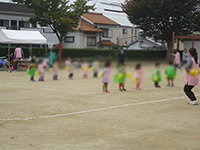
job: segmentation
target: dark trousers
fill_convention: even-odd
[[[17,63],[11,63],[12,66],[13,64],[13,70],[17,70]]]
[[[176,73],[178,67],[179,70],[180,68],[178,64],[174,64],[175,70]]]
[[[73,73],[70,73],[69,76],[69,78],[73,78]]]
[[[124,64],[124,60],[120,60],[119,59],[117,68],[119,68],[121,64]]]
[[[57,79],[58,75],[53,75],[53,79]]]
[[[94,72],[93,77],[97,78],[98,72]]]
[[[182,61],[180,68],[182,68],[184,64],[188,63],[186,62],[188,61]]]
[[[159,86],[159,83],[158,82],[154,82],[155,87]]]
[[[191,91],[194,87],[195,86],[185,85],[184,90],[185,93],[191,101],[196,101],[196,98],[193,92]]]

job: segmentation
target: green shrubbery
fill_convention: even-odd
[[[63,49],[62,52],[62,57],[65,58],[69,56],[71,57],[84,58],[92,58],[98,57],[102,59],[103,60],[112,60],[116,59],[117,55],[119,51],[118,49]],[[161,50],[124,50],[129,60],[161,60],[166,58],[166,55],[167,51]],[[32,48],[32,56],[41,57],[45,57],[45,48]],[[0,47],[0,56],[4,56],[7,55],[8,49],[7,51],[7,47]],[[21,49],[23,49],[25,56],[25,57],[29,57],[29,48],[27,47],[25,47]],[[53,49],[53,52],[59,53],[57,49]],[[11,51],[14,52],[15,47],[11,47]],[[47,53],[51,52],[50,51],[48,48]]]

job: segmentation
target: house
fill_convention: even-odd
[[[89,12],[91,13],[86,13],[81,16],[82,21],[83,20],[94,27],[95,27],[101,30],[102,31],[99,37],[98,44],[99,47],[101,48],[108,49],[117,44],[117,28],[119,25],[119,24],[112,20],[106,17],[101,13],[95,13]]]
[[[129,46],[126,47],[129,49],[135,49],[140,50],[144,49],[155,50],[166,50],[166,48],[167,47],[163,46],[163,44],[156,42],[155,42],[151,39],[146,38],[146,37],[141,36],[137,39],[139,40],[137,40],[129,45]]]
[[[117,40],[116,36],[117,32],[117,26],[119,26],[119,24],[100,13],[85,13],[81,18],[79,24],[77,28],[74,32],[69,32],[67,36],[63,42],[63,47],[66,48],[111,48],[115,45],[117,44]],[[48,43],[59,43],[59,42],[55,33],[48,27],[40,27],[39,25],[35,25],[28,22],[29,18],[34,15],[34,10],[30,9],[23,5],[12,3],[10,3],[0,2],[0,29],[26,30],[29,30],[40,31],[44,36],[47,40]]]
[[[100,35],[102,31],[102,30],[95,27],[87,23],[82,19],[80,19],[79,24],[75,31],[73,32],[69,32],[64,41],[63,47],[68,48],[97,48],[100,41]]]
[[[91,0],[87,3],[90,5],[96,4],[95,5],[95,9],[93,12],[101,13],[105,16],[111,19],[119,24],[119,25],[117,28],[117,36],[116,34],[117,41],[117,45],[124,46],[126,47],[127,46],[139,39],[138,38],[140,33],[140,29],[139,29],[133,24],[129,21],[127,16],[126,13],[124,13],[121,6],[121,2],[118,0],[100,0],[102,1],[95,0]]]

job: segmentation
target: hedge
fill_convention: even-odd
[[[99,57],[103,59],[114,59],[116,58],[119,51],[118,49],[62,49],[62,57],[65,58],[69,56],[71,57],[86,58],[90,58]],[[163,50],[124,50],[124,51],[126,54],[128,59],[133,60],[161,60],[166,58],[167,51]],[[45,57],[45,48],[32,48],[32,56],[41,57]],[[8,49],[7,47],[0,47],[0,56],[4,56],[7,55]],[[30,48],[26,47],[21,48],[23,49],[25,57],[29,57],[29,49]],[[53,49],[53,52],[59,53],[57,49]],[[15,47],[11,47],[11,51],[14,52]],[[48,48],[47,53],[51,52],[50,51]]]

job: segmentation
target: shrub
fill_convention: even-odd
[[[62,49],[62,58],[66,59],[69,55],[70,57],[85,58],[93,58],[98,57],[102,59],[103,60],[115,60],[119,51],[118,49]],[[166,58],[166,55],[167,51],[161,50],[124,50],[129,60],[161,60]],[[45,57],[45,48],[32,48],[32,56],[41,57]],[[6,47],[0,47],[0,56],[4,56],[8,54],[8,48]],[[26,58],[29,57],[29,47],[23,47],[24,54]],[[53,49],[53,52],[56,52],[58,55],[59,51],[57,49]],[[15,47],[11,47],[11,51],[14,52]],[[50,51],[48,48],[47,53],[51,52]]]

